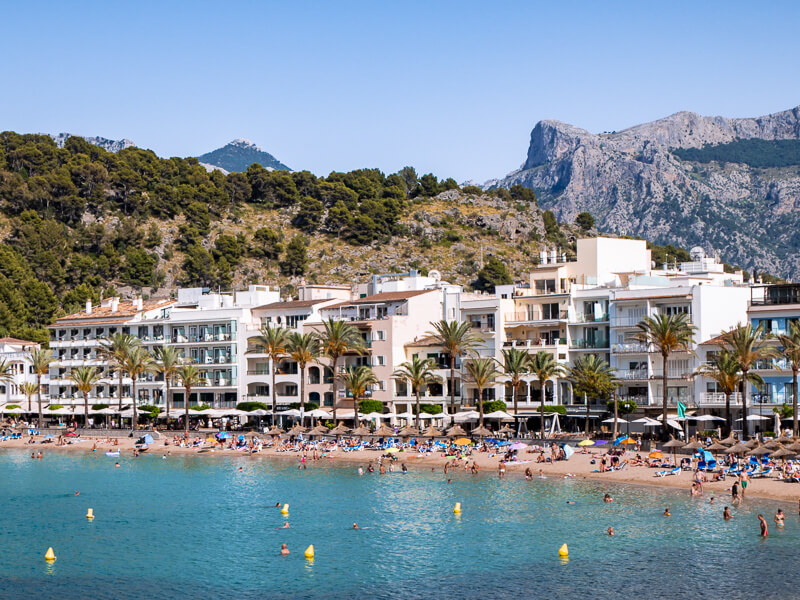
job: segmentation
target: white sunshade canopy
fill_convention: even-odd
[[[275,414],[282,416],[295,417],[299,417],[301,414],[299,410],[297,409],[287,409],[289,410],[279,411]]]
[[[753,421],[768,420],[771,418],[766,416],[760,415],[748,415],[747,420],[748,421]],[[735,420],[738,422],[743,420],[740,418]]]
[[[497,420],[506,420],[513,421],[514,417],[508,413],[502,410],[498,410],[484,415],[484,418],[488,419]]]
[[[700,416],[691,417],[692,420],[705,422],[716,421],[725,421],[725,418],[718,417],[711,415],[702,415]]]
[[[459,423],[476,420],[481,416],[477,411],[467,411],[465,412],[457,413],[452,419],[457,423]]]
[[[269,414],[269,412],[263,409],[255,409],[255,410],[247,412],[248,415],[253,416],[265,416]]]
[[[400,413],[395,415],[396,418],[409,420],[411,419],[415,419],[416,417],[417,416],[410,412],[406,412],[404,413]]]
[[[602,423],[614,423],[615,419],[613,418],[609,418],[607,419],[602,421]],[[629,422],[621,418],[616,418],[617,423],[621,423],[628,424]]]
[[[385,419],[389,419],[391,415],[385,415],[381,413],[371,412],[363,415],[359,415],[360,420]]]
[[[330,412],[318,408],[305,413],[305,416],[309,416],[315,418],[329,418],[332,416]],[[249,413],[253,415],[253,412]]]
[[[250,413],[234,408],[230,408],[228,409],[220,409],[218,412],[223,416],[228,416],[243,417],[250,416]]]
[[[660,426],[661,422],[651,418],[647,417],[642,418],[631,421],[631,423],[640,423],[646,426]]]

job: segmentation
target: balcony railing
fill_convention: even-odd
[[[611,351],[616,354],[635,353],[648,353],[648,345],[640,342],[627,342],[625,343],[617,343],[611,345]]]
[[[706,392],[699,395],[699,405],[705,405],[724,406],[726,402],[726,397],[724,393],[716,392]],[[741,405],[742,399],[741,394],[737,392],[730,395],[730,401],[731,405]]]
[[[507,313],[504,315],[506,322],[528,322],[545,321],[566,320],[568,317],[568,310],[560,310],[555,314],[546,315],[540,311],[520,311],[511,313]]]
[[[591,339],[579,339],[571,341],[570,348],[579,349],[605,349],[609,348],[609,344],[608,340],[602,339],[593,340]]]
[[[574,322],[577,323],[597,323],[606,322],[610,319],[608,313],[601,315],[597,316],[593,314],[586,314],[580,313],[576,315]]]
[[[613,327],[635,327],[641,322],[644,317],[615,317],[610,320],[610,325]]]
[[[649,380],[649,375],[647,369],[637,369],[633,370],[617,370],[614,374],[617,379],[624,380]]]
[[[502,343],[504,347],[527,348],[533,349],[540,348],[552,348],[561,345],[566,345],[566,338],[559,338],[556,343],[550,343],[550,341],[545,339],[533,340],[508,340]],[[449,364],[447,366],[442,368],[449,368]]]

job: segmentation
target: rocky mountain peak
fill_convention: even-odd
[[[126,148],[137,146],[134,142],[128,139],[114,140],[102,137],[98,137],[76,136],[81,137],[91,144],[101,147],[107,151],[115,153]],[[54,140],[58,147],[62,147],[68,138],[76,135],[75,134],[65,133],[49,134]]]

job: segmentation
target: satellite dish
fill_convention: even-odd
[[[437,282],[441,280],[441,273],[437,270],[430,270],[428,274],[428,276],[432,278],[433,280]]]

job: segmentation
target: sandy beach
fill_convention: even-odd
[[[656,477],[658,469],[641,466],[628,466],[625,470],[603,473],[593,472],[599,465],[591,463],[592,459],[599,459],[603,452],[591,449],[588,453],[575,453],[568,460],[551,463],[536,463],[537,452],[521,452],[518,457],[519,463],[506,464],[506,478],[522,478],[528,466],[536,479],[540,474],[548,478],[569,477],[619,484],[647,485],[675,489],[689,496],[694,474],[690,471],[683,471],[676,476]],[[44,453],[45,460],[48,452],[90,453],[95,442],[99,453],[119,448],[123,458],[132,457],[135,438],[127,437],[127,433],[118,433],[124,437],[112,437],[112,444],[102,438],[86,438],[80,442],[59,446],[55,443],[42,444],[40,436],[33,445],[26,439],[0,441],[0,449],[15,448]],[[800,484],[786,482],[769,477],[751,480],[746,491],[746,497],[796,502],[800,501]],[[440,472],[445,479],[444,465],[454,459],[439,452],[420,453],[404,450],[397,454],[396,469],[403,463],[411,470],[425,469]],[[279,451],[273,448],[266,448],[254,454],[232,449],[218,449],[202,452],[203,456],[235,457],[243,460],[268,459],[300,461],[302,453],[293,451]],[[348,452],[337,450],[326,454],[318,461],[350,463],[367,467],[371,461],[375,466],[382,453],[374,450],[359,450]],[[490,452],[474,451],[467,461],[477,463],[479,470],[478,476],[497,477],[501,456]],[[718,503],[730,502],[730,489],[735,479],[729,478],[725,481],[713,482],[709,481],[704,484],[704,497],[709,498],[713,495]],[[148,454],[199,454],[198,449],[173,445],[163,445],[166,438],[163,436],[148,449]],[[313,468],[315,463],[307,452],[308,468]],[[463,470],[463,461],[455,468]]]

